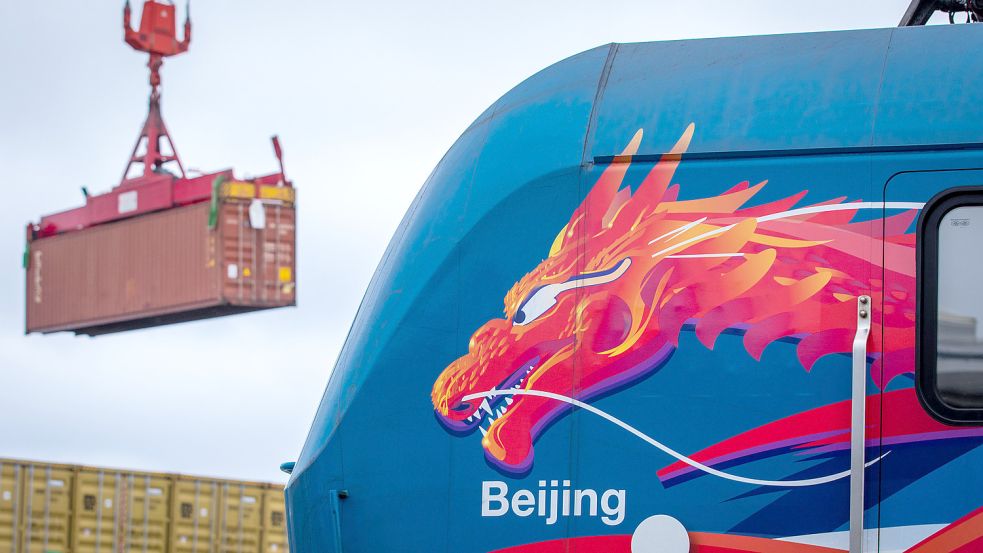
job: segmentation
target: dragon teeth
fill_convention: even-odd
[[[515,402],[515,398],[510,394],[500,394],[505,405],[500,405],[493,407],[488,397],[484,398],[478,409],[472,415],[467,418],[467,422],[475,421],[483,437],[487,435],[495,421],[507,413],[510,406]],[[520,382],[514,385],[511,389],[520,389],[522,382],[520,379]],[[498,392],[498,389],[492,389],[491,392]],[[481,411],[483,410],[488,414],[485,416]],[[488,426],[483,426],[486,421]]]

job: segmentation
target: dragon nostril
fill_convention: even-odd
[[[466,411],[470,409],[470,404],[466,402],[461,402],[451,407],[451,410],[457,412]]]

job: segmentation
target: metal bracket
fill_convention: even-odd
[[[348,490],[343,490],[333,489],[329,491],[329,504],[332,521],[333,547],[334,545],[333,553],[342,553],[341,515],[341,509],[340,500],[348,497]]]
[[[953,15],[957,12],[967,12],[968,21],[979,21],[983,14],[983,3],[979,0],[912,0],[901,21],[899,27],[926,25],[929,20],[936,11],[948,12],[950,16],[950,23],[953,23]]]
[[[852,355],[851,429],[850,470],[850,498],[849,553],[862,553],[864,537],[865,446],[866,438],[866,395],[867,373],[867,346],[871,325],[871,297],[865,295],[858,297],[857,310],[857,331],[853,342]]]

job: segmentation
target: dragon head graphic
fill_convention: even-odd
[[[438,419],[455,433],[482,432],[482,445],[490,462],[504,471],[518,473],[532,465],[534,440],[571,405],[547,397],[550,393],[587,401],[613,389],[625,386],[661,368],[677,348],[681,330],[691,330],[709,348],[727,328],[743,331],[745,349],[758,359],[768,344],[782,337],[799,337],[798,356],[807,370],[823,354],[849,350],[858,295],[879,292],[868,276],[871,224],[851,221],[861,204],[844,203],[845,197],[793,210],[806,192],[769,203],[744,207],[766,184],[741,183],[712,197],[681,201],[672,177],[695,132],[692,124],[635,189],[621,186],[642,138],[640,129],[623,152],[610,164],[555,239],[546,258],[512,287],[505,296],[504,318],[492,319],[473,332],[466,354],[449,364],[435,381],[431,397]],[[883,325],[910,328],[914,310],[911,298],[894,295],[892,301],[904,303],[873,325],[877,336]],[[886,231],[901,235],[917,214],[910,212],[883,220]],[[533,389],[543,395],[499,394],[475,398],[475,393]],[[896,244],[906,256],[910,245]]]

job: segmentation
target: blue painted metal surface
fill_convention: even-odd
[[[441,161],[406,214],[368,288],[287,489],[291,548],[299,553],[394,551],[486,552],[516,546],[563,540],[556,550],[627,551],[625,537],[640,534],[648,516],[666,514],[681,522],[693,540],[725,541],[735,535],[766,540],[811,535],[814,542],[845,540],[848,486],[845,479],[803,488],[756,486],[700,473],[672,481],[656,474],[677,460],[584,408],[561,414],[537,437],[532,465],[508,466],[484,451],[480,433],[451,425],[435,411],[434,384],[445,368],[467,353],[473,331],[501,315],[507,291],[548,256],[561,231],[607,169],[626,162],[618,156],[639,129],[645,130],[623,182],[634,192],[692,121],[697,129],[672,182],[680,183],[679,200],[716,198],[740,181],[768,182],[745,207],[766,204],[809,190],[797,207],[823,202],[925,202],[939,186],[975,184],[964,170],[983,167],[983,104],[973,92],[983,89],[983,60],[967,53],[982,51],[983,27],[948,26],[614,45],[592,49],[545,69],[506,94],[469,127]],[[701,342],[691,319],[680,331],[674,352],[634,379],[585,401],[687,456],[773,422],[849,399],[849,358],[835,349],[804,371],[798,334],[771,343],[756,360],[742,338],[754,321],[733,325],[709,347]],[[868,475],[868,528],[884,527],[880,540],[899,539],[906,547],[979,507],[983,489],[979,435],[898,445]],[[501,482],[516,490],[565,489],[625,492],[618,509],[592,516],[517,516],[514,501],[507,515],[482,513],[483,486]],[[788,480],[823,477],[848,467],[848,458],[831,450],[810,456],[759,454],[713,466],[764,479]],[[870,257],[856,266],[866,285],[880,286],[880,209],[857,212],[852,222],[870,221],[863,231]],[[875,364],[868,397],[911,390],[911,379],[903,374],[882,387]],[[896,174],[950,170],[927,184],[887,187]],[[870,459],[889,447],[878,436],[867,453]],[[892,412],[884,396],[885,416],[909,417],[909,411]],[[351,495],[339,501],[336,490],[345,488]]]

